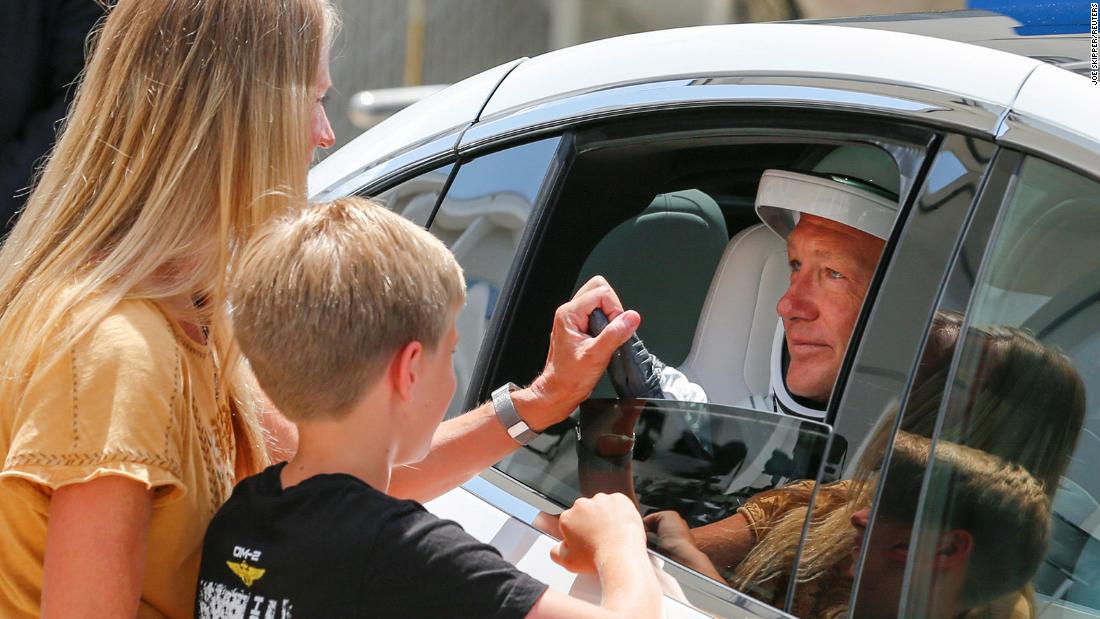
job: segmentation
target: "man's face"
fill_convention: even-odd
[[[795,395],[822,402],[829,398],[852,331],[884,243],[878,238],[845,225],[811,215],[803,215],[787,240],[788,258],[791,272],[789,288],[778,302],[777,311],[783,321],[790,358],[786,376],[787,387]]]

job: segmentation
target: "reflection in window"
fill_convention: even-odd
[[[507,278],[516,252],[560,139],[555,137],[493,153],[462,164],[453,182],[430,224],[430,231],[447,244],[464,270],[467,284],[467,301],[456,322],[460,338],[454,358],[458,386],[446,416],[453,417],[465,410],[466,393],[487,327]]]
[[[939,439],[947,452],[956,444],[977,450],[978,456],[1001,463],[979,491],[990,503],[975,514],[958,474],[948,474],[955,462],[936,451],[916,548],[909,560],[913,571],[905,613],[931,617],[954,601],[956,609],[980,606],[1001,617],[1027,603],[1022,584],[1030,580],[1035,586],[1037,609],[1061,614],[1100,608],[1100,479],[1094,474],[1100,454],[1100,419],[1094,406],[1100,381],[1100,257],[1094,246],[1100,235],[1100,185],[1040,159],[1024,159],[1006,203],[982,274],[976,285],[954,366],[947,375]],[[969,583],[955,600],[946,593],[949,580],[943,572],[927,568],[943,562],[945,544],[952,534],[969,535],[968,567],[973,575],[989,569],[998,575],[997,582],[979,579]],[[1030,547],[1005,556],[1006,545],[1050,524],[1050,535],[1039,550]],[[996,503],[1016,503],[1020,516],[989,521],[985,514]],[[1039,500],[1050,513],[1038,524],[1029,509]],[[1041,483],[1044,490],[1039,499],[1026,492],[1026,479]],[[1010,591],[999,591],[1007,583],[1014,583]]]
[[[818,422],[763,411],[671,400],[589,399],[569,418],[549,428],[527,446],[495,465],[502,473],[529,486],[564,509],[578,497],[603,492],[620,492],[634,498],[646,521],[651,549],[726,585],[738,576],[738,564],[768,525],[760,521],[785,509],[796,509],[808,499],[812,483],[804,480],[813,476],[822,461],[830,435],[829,427]],[[770,566],[779,572],[763,586],[787,581],[789,560]],[[759,593],[759,586],[741,588],[776,606],[777,600]],[[759,528],[750,529],[741,508],[749,510]],[[791,540],[797,541],[803,518],[796,518]],[[707,432],[697,432],[701,424]]]
[[[547,429],[530,444],[495,466],[507,475],[530,486],[564,508],[570,506],[577,497],[602,492],[622,492],[635,496],[644,513],[660,510],[675,509],[692,527],[729,517],[748,497],[791,481],[811,477],[821,461],[829,431],[826,425],[793,417],[721,406],[669,400],[589,399],[568,419]],[[709,428],[704,437],[685,422],[685,415],[693,415]]]
[[[453,164],[448,164],[403,182],[372,197],[373,200],[419,225],[426,226],[440,195],[444,188],[453,168]]]

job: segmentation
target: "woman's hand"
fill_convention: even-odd
[[[51,497],[46,542],[41,612],[44,618],[119,617],[134,617],[139,609],[150,518],[152,511],[153,493],[140,482],[128,478],[112,475],[58,488]]]
[[[689,527],[682,517],[674,511],[663,511],[650,514],[643,519],[649,537],[658,551],[681,564],[697,571],[720,582],[725,582],[715,567],[703,552],[698,549]]]

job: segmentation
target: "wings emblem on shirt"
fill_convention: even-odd
[[[228,566],[243,582],[247,587],[251,587],[253,583],[261,578],[265,574],[266,569],[248,565],[247,561],[236,562],[226,561]]]

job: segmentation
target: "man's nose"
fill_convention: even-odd
[[[812,320],[815,316],[814,306],[812,302],[812,292],[809,284],[805,282],[802,276],[794,276],[791,281],[787,290],[778,302],[776,310],[779,316],[785,320],[801,319]]]
[[[865,530],[867,527],[869,519],[870,507],[865,507],[853,513],[850,518],[851,524],[858,529]]]

